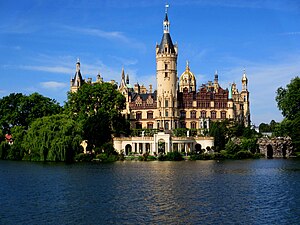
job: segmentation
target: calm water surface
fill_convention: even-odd
[[[247,160],[243,161],[220,161],[170,162],[119,162],[111,164],[75,164],[69,165],[61,164],[0,161],[0,224],[144,224],[300,224],[300,161],[294,160]]]

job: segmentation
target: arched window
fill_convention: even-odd
[[[191,129],[196,129],[196,122],[191,122]]]
[[[201,118],[206,118],[206,111],[201,111]]]
[[[216,119],[216,111],[211,111],[211,119]]]
[[[226,119],[226,111],[222,111],[221,114],[221,119]]]
[[[153,123],[147,123],[147,129],[153,129]]]
[[[142,112],[136,112],[136,120],[138,120],[142,119]]]
[[[152,111],[148,111],[147,114],[147,119],[153,119],[153,112]]]
[[[196,117],[196,111],[191,111],[191,113],[190,118],[195,119]]]
[[[184,111],[180,111],[180,117],[182,118],[186,118],[186,112]]]
[[[136,129],[142,129],[142,123],[136,123]]]

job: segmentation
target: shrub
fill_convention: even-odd
[[[93,154],[88,154],[80,153],[75,156],[75,160],[81,162],[88,162],[92,161],[92,160],[94,156]],[[32,158],[31,159],[33,162]]]
[[[182,161],[183,159],[183,158],[182,154],[177,151],[173,151],[175,152],[168,152],[166,156],[166,160],[171,161]]]
[[[166,155],[165,155],[161,153],[159,153],[157,159],[160,161],[165,161],[166,159]]]
[[[225,146],[225,150],[226,150],[228,154],[235,154],[241,150],[240,146],[232,141],[230,140]]]
[[[154,161],[158,159],[155,157],[155,156],[149,155],[147,160],[150,161]]]
[[[243,150],[238,152],[234,155],[235,159],[248,159],[253,158],[253,154],[249,151],[245,151]]]

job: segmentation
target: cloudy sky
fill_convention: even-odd
[[[12,0],[0,2],[1,11],[0,16],[0,98],[16,91],[25,94],[38,92],[48,97],[55,99],[63,105],[70,85],[70,79],[74,76],[76,60],[80,58],[82,75],[86,78],[90,77],[95,80],[98,71],[104,79],[120,81],[122,66],[130,77],[130,83],[139,83],[147,86],[151,83],[155,86],[155,44],[161,40],[163,31],[162,22],[164,18],[166,0],[88,0],[29,0],[23,1]],[[286,86],[293,78],[300,75],[300,1],[292,0],[177,0],[169,0],[169,7],[170,32],[174,43],[178,44],[179,51],[178,64],[178,77],[183,73],[188,59],[192,71],[196,76],[198,86],[212,79],[217,69],[222,88],[226,88],[234,81],[240,90],[242,73],[245,67],[249,82],[252,122],[257,125],[263,122],[268,123],[272,120],[281,121],[281,114],[276,105],[275,99],[277,87]]]

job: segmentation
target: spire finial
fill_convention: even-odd
[[[167,15],[168,11],[169,5],[170,4],[166,3],[165,8],[165,12]]]
[[[189,61],[187,59],[186,64],[186,69],[189,70]]]

